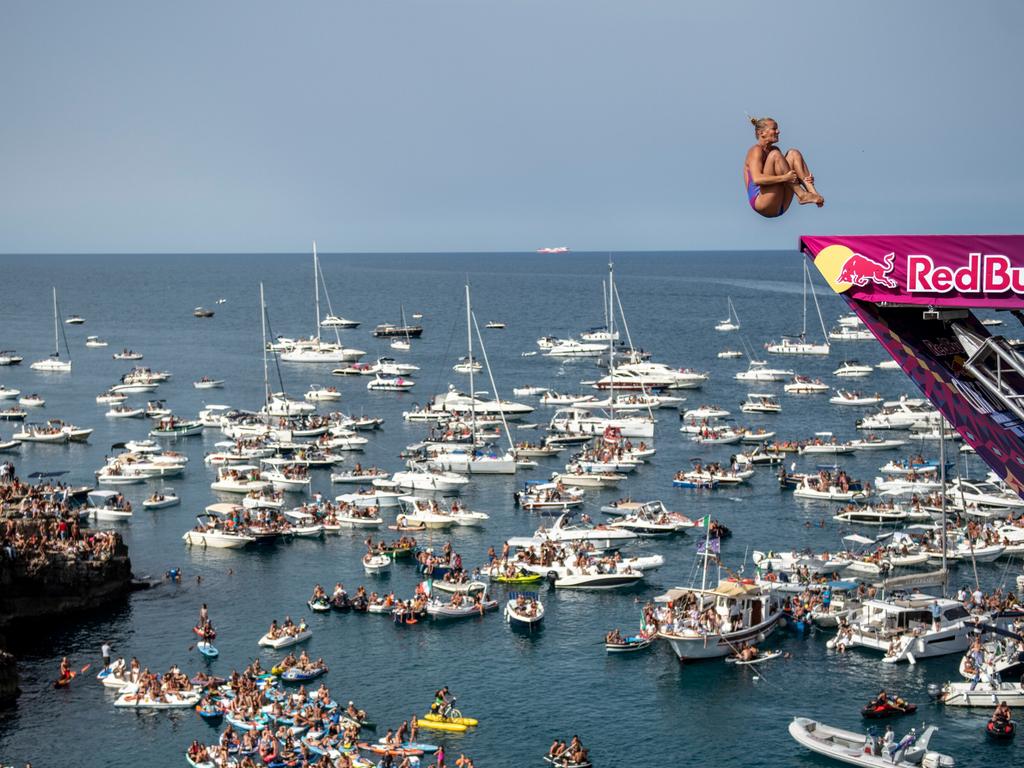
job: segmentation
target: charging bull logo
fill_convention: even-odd
[[[844,292],[853,286],[864,287],[871,284],[892,289],[897,289],[897,282],[888,275],[894,270],[895,253],[890,253],[878,260],[855,252],[847,246],[835,244],[822,249],[815,259],[815,264],[831,287],[838,293]]]

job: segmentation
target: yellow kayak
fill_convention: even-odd
[[[446,731],[459,732],[466,731],[468,727],[466,724],[444,721],[439,719],[435,720],[421,719],[417,719],[416,722],[417,727],[422,728]]]
[[[538,582],[543,578],[541,574],[535,574],[531,573],[526,575],[519,575],[510,577],[506,576],[494,576],[490,577],[491,582],[514,584],[524,584]]]
[[[440,722],[456,724],[466,726],[478,726],[478,720],[474,718],[463,717],[455,718],[443,718],[439,715],[435,713],[429,713],[424,716],[424,719],[435,722]]]

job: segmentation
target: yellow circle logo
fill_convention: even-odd
[[[826,247],[819,252],[815,258],[814,263],[830,287],[837,293],[843,293],[853,285],[844,269],[854,255],[853,251],[845,245],[835,244]],[[840,280],[844,276],[847,280]]]

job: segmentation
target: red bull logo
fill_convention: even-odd
[[[895,261],[895,253],[891,252],[879,259],[856,252],[847,246],[839,244],[833,244],[821,250],[815,258],[815,264],[830,286],[838,293],[845,292],[854,286],[864,287],[870,284],[891,289],[898,289],[898,282],[889,275],[894,271]]]
[[[854,253],[842,263],[837,278],[837,282],[863,287],[870,283],[894,289],[898,287],[896,281],[887,276],[894,270],[895,253],[889,253],[879,261],[858,253]]]

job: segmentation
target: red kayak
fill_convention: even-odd
[[[905,715],[915,713],[918,705],[907,703],[901,708],[896,706],[890,702],[883,705],[870,704],[861,710],[862,717],[874,719]]]
[[[1006,740],[1014,738],[1015,733],[1015,728],[1014,721],[1010,720],[999,720],[1001,721],[990,720],[987,725],[987,732],[990,737],[994,739]]]
[[[208,634],[204,632],[203,628],[194,625],[193,629],[194,633],[202,639],[206,640],[211,641],[216,638],[216,632],[211,630]]]

